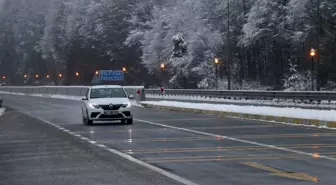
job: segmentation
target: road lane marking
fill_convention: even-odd
[[[194,117],[190,118],[184,118],[168,119],[152,120],[153,121],[165,122],[178,121],[196,121],[201,120],[199,121],[210,120],[216,120],[216,118],[197,118]]]
[[[244,143],[260,146],[274,149],[284,151],[313,157],[314,154],[312,153],[302,151],[298,150],[289,149],[284,147],[280,147],[273,145],[265,144],[258,142],[251,141],[227,136],[215,134],[199,131],[194,130],[185,128],[167,125],[153,122],[144,120],[135,119],[135,121],[136,121],[153,125],[155,125],[170,128],[187,132],[203,135],[208,136],[212,136],[212,137],[225,139],[239,142]],[[336,161],[336,158],[329,157],[327,156],[322,155],[318,157],[320,158],[327,159],[327,160]]]
[[[141,160],[137,159],[130,155],[128,155],[117,150],[106,146],[106,145],[98,143],[97,141],[91,140],[85,137],[83,137],[71,131],[67,133],[73,136],[81,139],[93,145],[101,148],[112,153],[128,160],[142,166],[147,168],[158,173],[174,180],[180,183],[187,185],[198,185],[198,184],[187,179],[165,170],[145,162]],[[29,113],[21,112],[26,115],[42,121],[43,122],[52,126],[60,130],[64,127],[62,127],[44,119],[36,116],[31,115],[27,114]],[[3,162],[9,162],[7,161],[0,161],[0,163]],[[39,159],[37,158],[29,158],[32,159]],[[26,160],[30,160],[28,159],[23,159]]]
[[[301,157],[300,154],[283,154],[275,155],[269,154],[271,155],[266,155],[252,154],[254,155],[236,156],[217,155],[215,156],[192,156],[174,157],[161,157],[145,158],[141,158],[147,161],[156,160],[176,160],[193,159],[197,159],[210,158],[214,158],[231,159],[243,159],[253,157],[261,158],[261,159],[265,157],[265,158],[272,157],[291,157],[295,156],[297,157]],[[328,154],[331,155],[335,155],[336,153],[336,152],[326,152],[322,154],[326,155]],[[317,155],[321,155],[319,154],[314,154]]]
[[[155,138],[137,139],[131,139],[113,140],[98,140],[99,143],[138,143],[155,142],[175,142],[188,141],[192,141],[209,140],[222,140],[221,138],[205,137],[186,137],[182,138]]]
[[[93,132],[91,134],[110,133],[120,133],[129,132],[131,129],[133,133],[134,132],[142,132],[159,131],[174,130],[176,129],[164,128],[166,127],[150,128],[138,128],[126,127],[128,128],[118,129],[104,130],[100,130],[88,131],[90,130],[74,131],[77,133],[81,134],[85,134],[91,132]],[[224,126],[206,127],[188,127],[189,129],[206,130],[229,129],[233,129],[250,128],[263,128],[278,127],[280,126],[268,125],[257,125],[255,126]],[[70,125],[68,124],[57,124],[60,125]]]
[[[334,137],[336,136],[335,133],[310,133],[306,134],[300,133],[296,133],[298,134],[275,134],[257,135],[238,135],[235,137],[240,138],[294,138],[311,137]]]
[[[125,153],[134,155],[135,154],[147,154],[172,153],[180,153],[201,152],[212,152],[231,151],[252,150],[273,150],[275,149],[264,147],[254,146],[227,146],[229,147],[224,146],[222,147],[210,147],[190,148],[175,148],[155,149],[137,149],[135,150],[131,149],[127,150],[123,150]],[[329,148],[336,148],[336,145],[312,145],[308,146],[290,145],[286,145],[281,147],[303,149],[310,149]]]
[[[141,158],[141,160],[143,160],[149,163],[158,163],[156,164],[165,163],[185,163],[202,162],[223,161],[235,161],[260,160],[272,160],[287,159],[298,160],[310,158],[309,156],[303,156],[300,154],[285,154],[281,155],[277,155],[279,156],[273,155],[258,155],[238,156],[240,157],[232,156],[226,156],[222,155],[214,156],[204,156],[184,157],[173,157],[153,158]],[[328,154],[335,154],[335,152],[331,153]]]
[[[196,158],[153,158],[149,159],[145,158],[141,158],[141,160],[143,160],[149,163],[161,164],[162,163],[185,163],[204,162],[223,161],[233,161],[252,160],[271,160],[290,159],[302,159],[302,156],[298,154],[297,155],[293,154],[291,155],[283,156],[256,156],[246,157],[248,156],[242,157],[222,156],[203,156]],[[308,156],[304,156],[304,158],[308,158]]]
[[[278,169],[270,166],[266,166],[262,164],[254,162],[243,162],[240,164],[243,164],[251,167],[261,169],[270,172],[275,175],[282,177],[290,178],[298,180],[315,182],[319,182],[319,179],[316,177],[314,177],[302,172],[291,172]]]

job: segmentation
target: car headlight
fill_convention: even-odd
[[[99,109],[100,107],[100,105],[95,103],[89,103],[89,106],[93,108]]]
[[[123,103],[122,106],[124,108],[126,108],[132,105],[131,104],[130,102],[125,102],[127,103]]]

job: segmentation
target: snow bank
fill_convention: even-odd
[[[294,103],[292,100],[253,100],[239,99],[233,100],[235,99],[214,98],[197,96],[183,96],[171,95],[167,95],[161,96],[163,95],[146,94],[146,98],[156,99],[161,100],[171,100],[176,101],[180,100],[187,101],[197,101],[212,102],[217,103],[215,102],[238,104],[244,104],[265,105],[280,105],[290,107],[296,107],[317,108],[327,108],[336,109],[336,102],[334,101],[329,102],[327,101],[321,101],[321,105],[316,102],[311,102],[307,103],[299,102]]]
[[[146,104],[162,106],[166,106],[186,108],[204,110],[219,111],[235,113],[255,114],[256,115],[272,116],[292,118],[296,118],[316,120],[329,121],[336,121],[336,110],[315,110],[295,108],[280,108],[261,106],[248,106],[228,105],[218,104],[196,103],[177,102],[173,101],[146,101],[140,103]]]

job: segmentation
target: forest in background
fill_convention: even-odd
[[[46,81],[46,76],[50,75],[50,81],[58,82],[58,74],[62,74],[63,84],[69,85],[90,83],[97,69],[119,69],[126,67],[126,84],[133,85],[159,86],[163,83],[165,87],[176,88],[215,88],[215,68],[214,59],[218,58],[219,89],[227,89],[230,75],[231,89],[266,89],[310,90],[312,58],[308,55],[311,48],[316,48],[317,54],[314,58],[314,81],[317,88],[327,89],[335,86],[336,77],[336,0],[149,0],[145,1],[137,0],[0,0],[0,76],[10,84],[34,84],[37,73],[40,81]],[[165,64],[164,70],[159,69],[161,62]],[[77,71],[80,75],[76,76]]]

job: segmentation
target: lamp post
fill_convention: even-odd
[[[61,81],[61,80],[63,76],[60,72],[58,75],[59,79],[58,80],[58,85],[60,85]]]
[[[311,61],[311,90],[314,91],[314,58],[316,55],[316,50],[312,48],[310,51]]]
[[[215,67],[215,84],[217,90],[218,88],[218,69],[219,59],[217,58],[216,57],[214,61]]]
[[[164,72],[165,64],[163,63],[160,64],[161,73],[162,77],[161,76],[162,80],[161,78],[162,82],[161,80],[161,85],[163,88],[164,76]]]
[[[39,81],[38,82],[39,75],[37,73],[35,76],[35,83],[34,81],[35,85],[38,85]]]
[[[23,76],[24,78],[23,83],[26,84],[27,82],[27,74],[24,74]]]
[[[80,83],[80,73],[79,72],[75,72],[75,82],[78,86]]]
[[[125,73],[126,75],[127,69],[126,67],[122,67],[122,70],[124,74],[123,84],[125,87],[126,83],[126,78],[124,77],[126,77]]]

